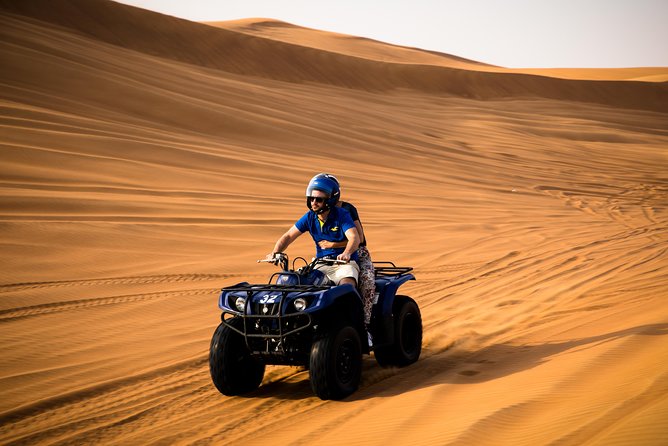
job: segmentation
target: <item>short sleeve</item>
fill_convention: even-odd
[[[357,228],[356,227],[352,218],[349,212],[344,209],[339,209],[339,215],[340,225],[344,232],[345,233],[348,229],[355,228]]]
[[[295,227],[301,232],[303,233],[309,231],[309,227],[308,220],[309,212],[307,212],[295,223]]]

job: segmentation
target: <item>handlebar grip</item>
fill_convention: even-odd
[[[337,259],[331,259],[327,258],[321,260],[326,263],[339,264],[345,264],[349,263],[349,262]]]

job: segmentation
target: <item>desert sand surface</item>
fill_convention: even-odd
[[[596,75],[514,72],[464,59],[290,26],[252,26],[265,20],[210,24],[194,23],[102,0],[0,0],[0,228],[0,444],[189,444],[614,445],[659,445],[668,443],[668,89],[665,68],[596,70]],[[219,321],[218,289],[242,281],[265,282],[275,268],[254,262],[270,251],[276,239],[305,211],[303,196],[309,178],[322,170],[336,174],[343,184],[342,195],[358,207],[374,258],[414,267],[417,280],[401,288],[419,303],[425,328],[421,360],[405,369],[383,368],[366,355],[360,390],[342,401],[323,401],[312,395],[306,370],[270,365],[260,389],[242,397],[224,397],[212,385],[208,369],[209,340]],[[287,249],[290,256],[311,256],[315,247],[307,234]]]

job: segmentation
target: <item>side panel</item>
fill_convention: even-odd
[[[347,295],[352,294],[356,295],[361,302],[359,295],[353,286],[349,284],[334,287],[321,294],[318,298],[316,305],[318,308],[322,308],[330,306],[335,301],[341,297]]]

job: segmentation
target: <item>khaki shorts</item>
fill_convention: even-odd
[[[322,272],[331,281],[338,285],[343,278],[354,278],[356,282],[358,282],[359,272],[359,267],[357,262],[351,260],[349,263],[336,265],[318,265],[316,269]]]

